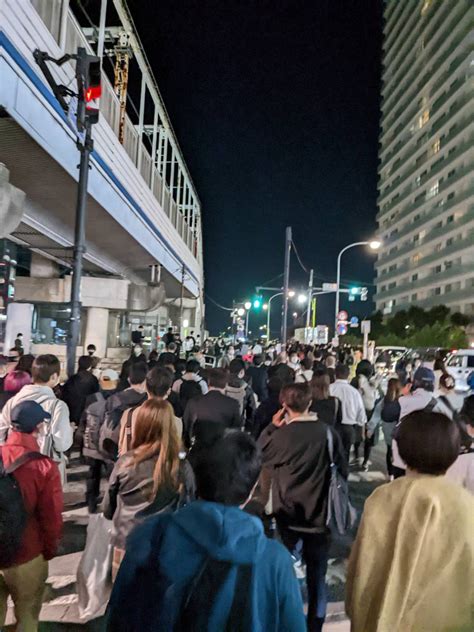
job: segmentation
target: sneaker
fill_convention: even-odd
[[[367,462],[368,463],[363,463],[362,465],[362,469],[364,472],[368,472],[369,470],[369,463]]]

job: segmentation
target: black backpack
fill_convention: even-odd
[[[19,486],[13,474],[16,470],[29,461],[48,458],[38,452],[29,452],[24,454],[13,462],[5,469],[0,455],[0,569],[7,568],[12,565],[20,547],[28,516],[25,508],[22,494]]]
[[[199,381],[191,380],[182,380],[182,383],[180,387],[179,396],[181,406],[184,412],[187,404],[190,400],[202,395],[202,390],[200,384],[202,377]]]

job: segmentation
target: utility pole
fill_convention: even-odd
[[[289,278],[290,272],[290,259],[292,240],[292,227],[286,227],[285,248],[284,271],[283,296],[282,321],[281,331],[282,346],[285,347],[287,340],[287,327],[288,305]]]
[[[312,269],[311,268],[310,273],[308,290],[307,307],[306,329],[309,329],[311,324],[311,316],[312,300],[313,282],[314,270]]]

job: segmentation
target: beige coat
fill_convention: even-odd
[[[378,488],[365,503],[363,518],[350,556],[346,589],[346,610],[352,621],[351,632],[472,632],[474,627],[474,498],[467,491],[443,477],[409,475]]]

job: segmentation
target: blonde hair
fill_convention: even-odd
[[[158,457],[154,468],[152,497],[154,498],[160,486],[167,486],[178,489],[179,455],[181,446],[175,422],[173,408],[167,401],[154,398],[150,398],[140,406],[134,428],[134,436],[132,444],[133,455],[132,466],[154,457]]]

